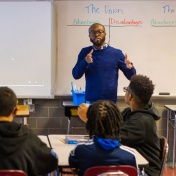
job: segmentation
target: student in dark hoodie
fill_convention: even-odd
[[[161,153],[160,146],[160,142],[159,138],[157,134],[157,130],[156,121],[160,119],[159,114],[154,105],[150,100],[154,90],[154,86],[152,82],[148,77],[141,75],[133,75],[128,86],[129,87],[124,87],[125,97],[125,102],[130,106],[122,112],[124,122],[120,132],[121,136],[121,140],[122,144],[129,146],[134,148],[149,161],[149,167],[146,168],[145,171],[149,176],[159,176],[161,168],[160,153]]]
[[[17,169],[22,170],[29,176],[33,176],[45,174],[49,173],[53,171],[57,168],[58,164],[58,159],[52,153],[53,151],[44,143],[26,126],[13,122],[13,117],[15,114],[17,109],[16,104],[17,106],[17,98],[14,92],[10,88],[6,87],[0,87],[0,170],[11,169]]]
[[[120,144],[120,136],[121,118],[122,118],[119,110],[114,102],[106,100],[99,100],[90,106],[87,112],[87,117],[88,119],[86,123],[86,128],[89,134],[90,140],[85,143],[79,143],[74,150],[70,152],[69,161],[70,167],[77,168],[79,176],[83,176],[86,169],[87,169],[93,166],[106,165],[129,165],[137,167],[135,155],[129,150],[125,147]]]
[[[145,168],[145,172],[146,172],[148,176],[159,176],[161,168],[160,153],[161,153],[160,146],[160,142],[159,138],[157,134],[157,130],[156,121],[160,119],[159,114],[154,105],[150,100],[154,90],[154,86],[152,82],[148,77],[141,75],[132,76],[130,81],[129,86],[124,88],[125,94],[125,102],[130,106],[122,112],[124,122],[120,131],[121,137],[121,143],[134,148],[143,156],[149,161],[149,167]],[[78,108],[78,113],[80,118],[85,122],[88,120],[86,115],[87,109],[86,104],[82,103]]]

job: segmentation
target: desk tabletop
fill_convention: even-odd
[[[76,145],[67,144],[63,143],[63,139],[65,138],[65,135],[48,135],[49,140],[51,145],[51,149],[52,147],[54,151],[59,157],[58,166],[62,166],[61,167],[65,166],[69,166],[68,159],[69,155],[72,149],[73,150],[75,146]]]
[[[62,141],[65,139],[65,135],[48,135],[48,136],[51,146],[55,152],[56,152],[59,157],[59,160],[58,165],[61,166],[69,166],[68,162],[68,158],[71,151],[72,150],[74,149],[76,145],[74,144],[66,144]],[[138,151],[133,148],[132,148],[125,146],[126,147],[135,153],[135,154],[139,167],[144,167],[148,166],[148,162]]]
[[[163,106],[169,110],[174,111],[176,111],[176,105],[165,105]]]
[[[17,105],[16,117],[25,117],[23,116],[28,117],[29,115],[29,109],[28,105]]]

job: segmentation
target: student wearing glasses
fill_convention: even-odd
[[[121,50],[112,47],[107,44],[105,40],[106,38],[106,34],[105,27],[98,23],[94,23],[96,24],[91,25],[89,29],[89,38],[93,45],[83,48],[79,53],[77,62],[72,71],[72,74],[75,79],[79,79],[85,74],[86,83],[85,90],[85,101],[90,103],[90,104],[98,100],[110,100],[116,103],[117,101],[118,72],[120,68],[121,72],[122,71],[127,79],[130,80],[131,76],[136,74],[136,70],[133,65],[131,61],[128,59],[127,55],[124,55]]]
[[[161,168],[160,153],[161,155],[160,146],[160,142],[159,138],[157,134],[157,128],[156,121],[160,119],[159,113],[152,102],[150,100],[154,90],[154,86],[152,82],[148,77],[141,75],[133,75],[128,86],[124,88],[125,96],[125,102],[130,106],[125,109],[122,113],[124,123],[123,123],[120,134],[121,134],[121,144],[129,146],[135,148],[142,155],[147,159],[149,163],[149,167],[145,168],[145,172],[150,176],[159,176]]]
[[[124,145],[129,146],[136,149],[149,163],[149,167],[145,168],[145,173],[149,176],[159,176],[160,174],[161,166],[160,153],[161,155],[160,142],[157,132],[157,128],[156,121],[160,119],[159,113],[152,102],[150,100],[154,90],[154,86],[152,82],[148,77],[141,75],[132,76],[128,87],[124,87],[125,97],[125,101],[129,106],[122,111],[123,120],[123,124],[120,131],[121,139],[121,143]],[[85,122],[87,121],[87,109],[86,104],[82,103],[78,108],[78,113],[80,118]]]

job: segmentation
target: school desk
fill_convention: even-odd
[[[173,156],[172,167],[174,170],[175,164],[175,145],[176,129],[176,105],[167,105],[163,106],[167,109],[167,142],[168,140],[169,134],[168,136],[169,130],[169,124],[173,127],[174,131],[173,146],[173,154],[172,152]],[[173,120],[173,124],[172,122]]]
[[[67,132],[68,135],[70,132],[70,127],[71,117],[78,117],[78,115],[77,111],[78,105],[74,105],[72,101],[63,101],[63,106],[65,110],[65,115],[68,119]]]
[[[25,117],[29,117],[29,113],[30,115],[29,110],[29,109],[28,105],[17,105],[17,109],[15,117],[21,118],[21,120],[20,120],[23,125],[24,123],[24,119]]]
[[[50,144],[47,136],[43,135],[38,135],[38,136],[41,140],[43,142],[50,148]]]
[[[65,135],[48,135],[48,136],[51,146],[56,154],[59,156],[59,160],[58,164],[59,168],[67,167],[69,166],[68,159],[70,153],[73,148],[74,150],[75,144],[66,144],[64,143]],[[148,167],[148,163],[149,164],[147,160],[136,150],[132,148],[127,147],[129,148],[129,149],[135,153],[137,162],[139,167],[143,168]],[[73,135],[68,135],[71,136]]]

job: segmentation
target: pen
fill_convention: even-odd
[[[66,140],[60,139],[61,142],[65,144],[66,144],[65,141]]]

